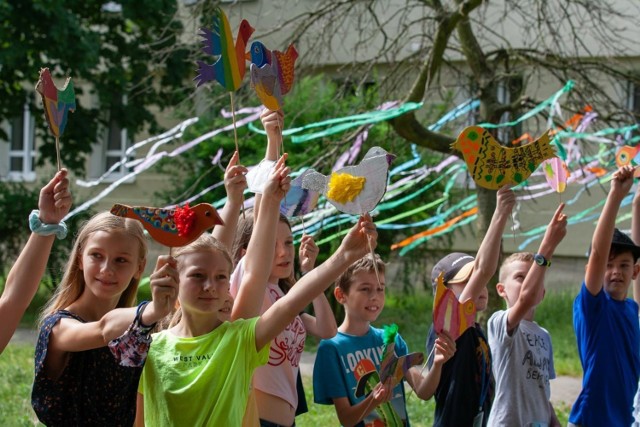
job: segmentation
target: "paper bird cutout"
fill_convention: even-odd
[[[309,173],[303,178],[302,188],[318,192],[325,195],[331,204],[342,212],[357,215],[369,212],[374,209],[384,195],[386,189],[389,165],[396,156],[388,153],[381,147],[371,147],[359,165],[343,167],[334,172],[328,177],[310,168]]]
[[[262,194],[265,185],[268,180],[270,174],[276,162],[271,160],[262,159],[259,164],[251,168],[246,175],[247,183],[248,190],[256,194]]]
[[[377,371],[372,361],[366,358],[360,360],[357,364],[354,373],[357,383],[357,387],[355,392],[355,396],[358,397],[371,393],[376,385],[381,382]],[[375,408],[376,412],[381,419],[384,426],[395,426],[400,427],[404,425],[401,418],[397,413],[390,402],[386,402]]]
[[[75,96],[73,83],[70,77],[66,79],[62,89],[58,89],[53,82],[51,74],[48,68],[43,68],[40,72],[40,77],[35,87],[36,91],[40,94],[43,102],[45,112],[45,116],[52,133],[56,138],[60,138],[66,128],[69,111],[73,112],[76,108]]]
[[[264,106],[273,111],[281,109],[283,105],[283,101],[282,97],[290,91],[293,85],[294,79],[294,68],[295,62],[298,57],[298,53],[292,43],[284,53],[276,50],[272,51],[268,50],[259,40],[252,43],[250,52],[251,58],[251,64],[250,68],[251,78],[251,84]]]
[[[221,84],[227,91],[232,92],[239,88],[246,72],[246,63],[248,55],[245,51],[250,37],[255,30],[245,19],[241,21],[235,44],[231,32],[228,20],[221,8],[217,7],[214,12],[212,29],[201,28],[201,34],[203,46],[202,52],[219,57],[212,65],[198,60],[198,74],[195,79],[197,88],[207,82],[214,80]]]
[[[565,191],[568,177],[571,175],[564,161],[558,157],[554,157],[554,158],[546,160],[542,163],[548,185],[557,192],[561,193]]]
[[[305,177],[310,172],[308,169],[291,181],[291,186],[281,203],[280,210],[281,213],[289,218],[306,215],[315,209],[319,196],[318,192],[306,189],[302,187],[302,183]]]
[[[635,167],[640,165],[640,145],[638,145],[633,147],[626,145],[618,149],[616,156],[616,164],[619,168],[627,165],[631,165]],[[640,177],[640,168],[636,168],[634,172],[634,177]]]
[[[461,152],[471,175],[477,185],[489,189],[496,190],[507,184],[518,184],[527,179],[540,163],[555,156],[555,152],[550,144],[549,131],[545,132],[542,136],[535,141],[520,147],[510,148],[502,146],[493,138],[489,132],[478,126],[471,126],[464,129],[450,147]]]
[[[174,209],[166,209],[147,207],[132,207],[119,204],[115,204],[110,211],[113,215],[130,218],[140,221],[143,226],[154,240],[161,244],[170,247],[184,246],[194,241],[206,230],[216,225],[222,225],[223,221],[213,206],[203,203],[190,208],[188,204],[184,207],[178,207]]]
[[[436,292],[434,300],[433,319],[434,329],[437,334],[443,331],[447,331],[454,341],[467,329],[475,324],[476,307],[472,299],[468,299],[467,301],[460,303],[452,290],[448,288],[444,285],[443,272],[437,278]]]

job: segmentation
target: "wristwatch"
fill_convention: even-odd
[[[552,263],[548,260],[542,255],[538,253],[537,252],[534,256],[534,260],[537,265],[549,267],[551,264]]]

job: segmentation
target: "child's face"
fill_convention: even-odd
[[[206,314],[218,316],[220,310],[224,308],[225,303],[229,298],[229,285],[230,265],[222,253],[216,250],[208,251],[191,252],[180,256],[179,263],[179,299],[183,312],[191,314]]]
[[[82,271],[85,283],[85,290],[90,292],[99,299],[118,301],[121,295],[127,288],[133,278],[139,279],[144,269],[144,262],[140,260],[140,246],[137,239],[124,233],[116,232],[96,231],[88,236],[79,261],[79,267]]]
[[[270,283],[277,283],[281,279],[286,278],[291,276],[294,262],[295,250],[292,234],[290,228],[286,223],[279,221],[277,226],[276,235],[276,242],[271,274],[269,280]]]
[[[633,255],[629,252],[623,252],[609,258],[605,274],[604,283],[605,290],[613,299],[623,301],[627,296],[627,292],[632,280],[636,278],[640,269],[634,262]]]
[[[371,322],[375,321],[381,313],[385,303],[385,283],[384,274],[380,272],[380,278],[381,284],[379,284],[375,271],[359,271],[352,276],[351,281],[351,285],[347,293],[343,292],[341,288],[336,288],[336,297],[340,303],[344,305],[346,314],[350,319]]]
[[[532,261],[513,261],[507,265],[505,271],[504,270],[505,275],[502,282],[496,285],[498,295],[505,299],[508,307],[512,307],[518,299],[519,297],[522,284],[533,263]]]

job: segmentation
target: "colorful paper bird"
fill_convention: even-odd
[[[298,53],[292,43],[284,53],[279,51],[271,51],[264,46],[260,41],[254,41],[251,46],[251,64],[250,68],[251,78],[251,85],[255,90],[265,107],[273,111],[280,109],[283,105],[283,101],[282,97],[290,91],[293,85],[294,79],[294,70],[295,62],[298,57]]]
[[[198,67],[198,74],[195,78],[197,88],[207,82],[214,80],[221,84],[227,91],[232,92],[239,88],[246,72],[246,62],[249,56],[245,51],[250,37],[255,30],[245,19],[241,21],[235,44],[231,32],[228,20],[221,8],[217,7],[214,12],[212,29],[201,28],[201,34],[203,46],[202,51],[213,56],[218,56],[217,60],[211,65],[199,60],[197,61]]]
[[[203,203],[190,208],[188,204],[184,207],[178,207],[174,209],[166,209],[147,207],[132,207],[119,204],[115,204],[110,211],[113,215],[130,218],[140,221],[153,239],[159,243],[169,247],[175,247],[184,246],[194,241],[206,230],[216,225],[223,225],[222,220],[214,207],[209,204]]]
[[[60,138],[66,128],[69,111],[73,112],[76,108],[75,96],[73,83],[70,77],[66,79],[62,89],[58,89],[53,82],[51,74],[48,68],[43,68],[40,72],[40,76],[35,88],[37,92],[41,95],[44,107],[46,120],[53,134],[56,138]]]
[[[405,376],[408,370],[413,366],[419,365],[424,362],[424,354],[420,352],[413,353],[399,357],[395,353],[395,341],[398,329],[397,325],[394,324],[389,326],[384,325],[384,333],[383,337],[384,343],[383,351],[384,357],[380,365],[380,372],[377,371],[373,362],[368,359],[362,359],[356,366],[355,372],[357,383],[355,396],[360,397],[371,392],[377,383],[382,383],[394,388],[400,383]],[[380,406],[382,414],[378,414],[385,420],[385,426],[393,425],[402,426],[402,421],[391,405],[387,402],[388,406],[382,405]]]
[[[636,167],[634,172],[634,177],[640,177],[640,168],[636,168],[640,165],[640,145],[638,145],[633,147],[626,145],[618,149],[616,156],[616,165],[619,167],[630,165]]]
[[[473,300],[469,299],[463,303],[459,302],[453,291],[444,285],[443,272],[438,277],[437,281],[433,312],[433,319],[434,329],[436,333],[440,333],[444,331],[448,332],[452,339],[455,340],[467,329],[475,324],[476,309]]]
[[[558,157],[554,157],[554,158],[546,160],[542,163],[548,185],[557,192],[561,193],[565,191],[568,177],[571,175],[564,161]]]
[[[289,218],[301,216],[308,214],[316,207],[319,196],[318,192],[306,189],[302,187],[302,183],[305,177],[310,172],[308,169],[291,181],[291,186],[281,203],[280,210],[281,213]]]
[[[303,178],[302,188],[318,192],[325,195],[329,201],[341,212],[358,215],[372,211],[386,192],[388,169],[395,156],[380,147],[371,147],[359,165],[344,167],[334,172],[328,177],[319,173],[313,169],[309,169],[309,173]]]
[[[554,157],[555,153],[551,145],[548,131],[535,141],[520,147],[510,148],[502,146],[495,140],[489,132],[478,126],[471,126],[464,129],[450,148],[461,152],[468,167],[470,173],[476,184],[488,189],[496,190],[507,184],[518,184],[527,179],[542,161]]]

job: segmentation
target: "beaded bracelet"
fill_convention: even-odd
[[[63,239],[67,236],[68,230],[66,224],[62,221],[57,224],[46,224],[42,223],[39,217],[39,210],[33,210],[29,216],[29,226],[31,231],[39,235],[46,236],[53,235],[55,234],[58,239]]]

